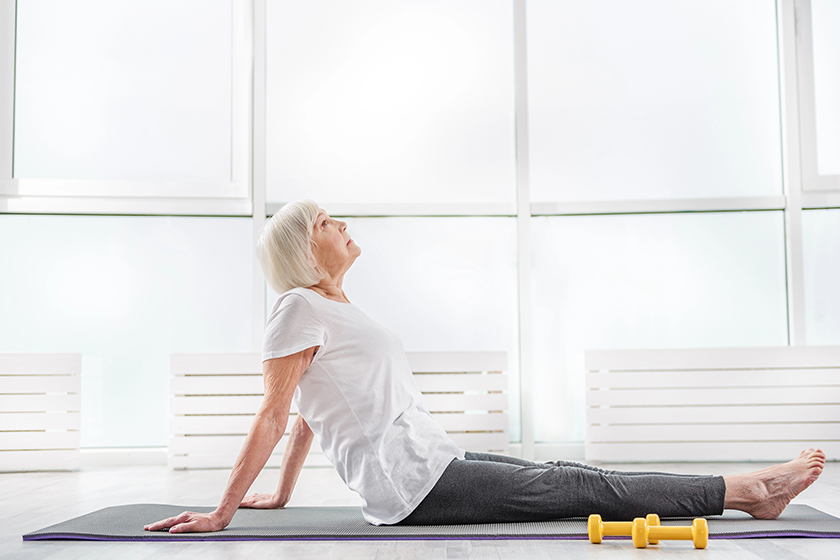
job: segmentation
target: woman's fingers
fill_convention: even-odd
[[[195,532],[201,532],[216,531],[222,529],[218,525],[209,515],[192,512],[185,512],[175,517],[168,518],[145,526],[144,529],[150,531],[155,531],[164,529],[168,529],[170,533]]]
[[[278,506],[275,502],[272,494],[253,494],[243,498],[240,507],[247,508],[260,508],[264,509],[277,508]]]
[[[171,527],[177,523],[179,518],[180,518],[188,512],[184,512],[180,516],[168,518],[145,526],[144,529],[150,531],[155,531],[163,529],[167,529]]]
[[[185,522],[174,525],[169,529],[169,533],[201,532],[206,532],[208,529],[203,529],[199,526],[200,524],[196,519],[191,521]]]

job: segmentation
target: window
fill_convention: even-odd
[[[756,1],[673,2],[668,0],[561,2],[553,0],[529,0],[527,4],[527,37],[531,192],[533,201],[587,201],[721,197],[771,196],[782,194],[781,156],[775,7],[772,2]]]
[[[729,213],[657,214],[606,216],[542,217],[533,219],[533,278],[535,419],[536,441],[583,441],[585,407],[584,349],[713,347],[786,345],[787,341],[787,318],[783,220],[780,212]]]
[[[251,350],[251,293],[252,249],[250,220],[238,218],[205,218],[0,215],[0,239],[13,241],[0,243],[0,258],[4,273],[0,277],[0,352],[82,352],[82,447],[167,446],[169,352],[246,352]]]
[[[380,204],[385,203],[514,203],[514,153],[513,13],[509,2],[480,0],[397,2],[378,0],[347,2],[322,0],[302,2],[268,1],[266,21],[267,60],[267,200],[277,203],[308,197],[322,203]]]
[[[0,199],[11,211],[117,213],[250,214],[250,48],[245,48],[247,29],[241,24],[249,4],[240,0],[136,0],[115,3],[104,0],[22,0],[17,3],[14,55],[14,131],[13,176],[0,183]]]

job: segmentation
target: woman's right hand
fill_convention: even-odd
[[[148,531],[154,531],[168,529],[170,533],[203,532],[213,532],[223,530],[227,525],[215,511],[208,514],[197,513],[193,512],[184,512],[177,516],[156,522],[145,526],[144,529]]]
[[[244,508],[267,509],[278,509],[284,507],[285,503],[277,499],[274,494],[260,493],[255,493],[244,498],[239,507]]]

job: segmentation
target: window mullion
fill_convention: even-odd
[[[801,78],[802,67],[797,65],[803,60],[797,57],[797,10],[794,0],[781,0],[777,5],[777,35],[778,39],[782,141],[783,179],[787,204],[785,212],[785,226],[788,320],[788,338],[791,345],[806,345],[802,227],[802,205],[803,165],[808,165],[807,160],[803,163],[803,154],[808,148],[805,138],[809,133],[801,127],[805,119],[801,123],[801,105],[799,97],[801,82],[797,84],[797,77]],[[813,110],[813,89],[810,101]],[[799,21],[800,28],[806,23]],[[804,137],[799,137],[801,129]]]
[[[15,20],[16,6],[15,2],[0,2],[0,180],[12,178],[14,109],[15,49]]]

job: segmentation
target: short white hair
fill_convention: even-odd
[[[317,284],[323,277],[312,251],[312,233],[321,207],[313,201],[307,199],[286,204],[265,223],[257,244],[257,254],[264,274],[273,290],[280,294],[297,287],[307,287]]]

